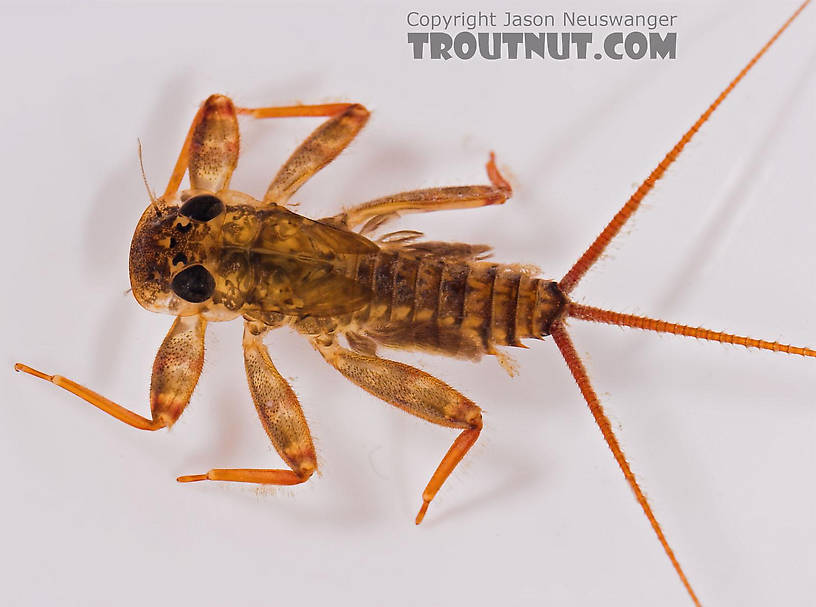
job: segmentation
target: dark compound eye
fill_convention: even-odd
[[[210,298],[215,288],[215,282],[209,271],[201,265],[194,265],[184,269],[175,276],[172,281],[172,289],[174,293],[186,301],[193,303],[200,303]]]
[[[224,205],[220,199],[215,196],[207,194],[201,194],[193,197],[186,201],[180,208],[179,213],[196,221],[206,222],[218,216],[224,209]]]

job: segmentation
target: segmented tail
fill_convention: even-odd
[[[722,102],[808,4],[810,0],[805,0],[717,97],[636,190],[561,280],[557,286],[566,298],[586,273],[598,260],[608,245],[639,207],[642,200],[680,154],[686,145]],[[559,320],[551,327],[551,335],[565,360],[608,446],[676,572],[694,604],[699,607],[700,602],[663,532],[627,460],[611,425],[591,384],[585,368],[572,343],[563,321]],[[816,357],[816,350],[787,345],[677,324],[655,319],[619,313],[570,302],[566,304],[565,317],[630,327],[657,332],[669,333],[804,356]]]
[[[608,245],[640,206],[642,200],[681,153],[686,145],[737,85],[809,3],[811,0],[806,0],[799,7],[754,56],[702,114],[653,170],[610,221],[598,236],[559,282],[560,289],[568,295],[592,266],[596,263]]]
[[[567,311],[567,316],[583,320],[629,327],[662,333],[667,333],[723,343],[733,344],[749,348],[755,348],[808,357],[816,357],[816,350],[805,347],[794,346],[716,331],[703,328],[673,323],[662,320],[611,311],[575,303],[569,303]]]

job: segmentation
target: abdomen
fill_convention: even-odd
[[[562,312],[566,300],[554,282],[538,278],[522,266],[501,264],[413,251],[383,250],[374,255],[360,256],[354,278],[371,292],[370,303],[352,316],[348,329],[364,333],[383,345],[411,349],[420,349],[457,357],[478,358],[483,354],[495,352],[494,346],[520,346],[522,339],[548,336],[551,324]]]

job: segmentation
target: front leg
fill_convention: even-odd
[[[462,429],[437,468],[425,489],[422,496],[423,503],[416,517],[416,524],[421,523],[430,503],[453,470],[477,440],[482,428],[482,416],[480,408],[469,399],[440,380],[418,369],[398,362],[358,353],[341,347],[332,337],[318,336],[312,339],[312,344],[328,362],[347,378],[371,394],[411,414],[438,425]]]
[[[15,364],[15,370],[22,371],[50,382],[74,394],[119,420],[138,429],[153,430],[171,426],[179,417],[187,405],[201,373],[204,357],[204,340],[206,321],[198,316],[176,318],[158,351],[153,366],[150,395],[152,419],[148,419],[67,378],[57,375],[48,375],[21,363]]]
[[[241,482],[278,485],[292,485],[306,482],[317,468],[316,454],[307,423],[295,393],[275,367],[262,340],[267,331],[265,326],[247,322],[244,329],[243,343],[246,372],[250,390],[261,422],[275,448],[291,470],[259,469],[213,469],[205,474],[181,476],[176,480],[183,482],[209,480]]]
[[[216,192],[228,187],[233,172],[238,163],[240,138],[236,110],[231,100],[225,96],[216,94],[210,96],[200,107],[191,124],[164,195],[168,196],[177,192],[185,173],[189,170],[191,188]]]

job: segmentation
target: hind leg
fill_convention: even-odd
[[[475,208],[497,204],[503,204],[512,194],[512,188],[496,168],[494,154],[491,153],[486,168],[491,185],[444,187],[410,191],[377,199],[356,205],[337,215],[323,220],[350,229],[366,222],[360,232],[363,234],[370,233],[388,221],[406,213],[414,213],[453,209]]]
[[[444,457],[431,478],[422,495],[423,502],[416,518],[416,525],[422,521],[429,505],[447,478],[477,440],[482,428],[482,417],[480,408],[467,398],[440,380],[420,370],[401,363],[359,353],[341,347],[332,339],[321,336],[311,340],[314,346],[326,360],[348,379],[373,395],[405,411],[435,424],[462,430]]]

